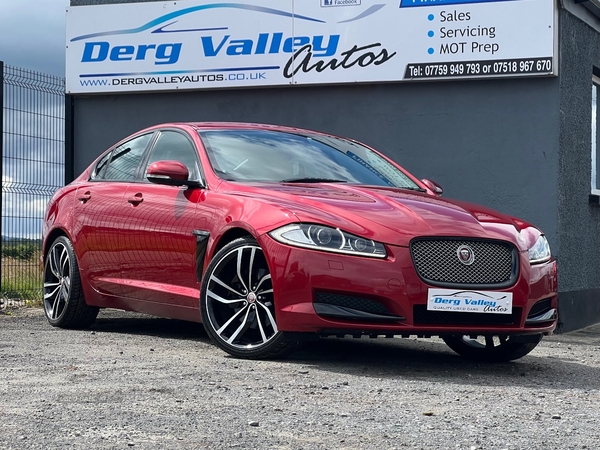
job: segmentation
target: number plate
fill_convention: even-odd
[[[512,314],[512,305],[513,295],[509,292],[473,291],[442,289],[428,289],[427,310],[432,311],[457,312],[465,312],[495,314]]]

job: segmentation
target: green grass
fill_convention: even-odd
[[[13,300],[24,300],[28,306],[36,306],[42,304],[42,274],[39,263],[39,252],[38,250],[25,259],[3,256],[1,262],[1,284],[0,291],[2,298]]]
[[[2,258],[10,258],[17,259],[25,261],[29,261],[37,254],[35,253],[39,254],[40,248],[40,243],[35,241],[17,242],[6,242],[2,241]]]

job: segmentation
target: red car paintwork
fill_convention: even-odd
[[[197,130],[213,128],[252,128],[291,131],[296,129],[263,125],[222,123],[174,123],[149,128],[137,134],[163,129],[179,129],[187,134],[198,150],[207,188],[184,188],[141,182],[105,182],[89,181],[93,164],[70,184],[56,192],[49,204],[43,226],[44,253],[58,235],[66,235],[72,242],[78,259],[86,302],[90,305],[119,308],[192,321],[200,321],[199,305],[200,283],[197,278],[194,229],[210,232],[202,272],[216,251],[232,238],[246,233],[255,237],[266,254],[275,292],[276,319],[279,330],[294,332],[317,332],[336,330],[405,334],[550,333],[555,327],[555,321],[534,326],[525,326],[528,311],[540,299],[551,299],[552,307],[557,308],[557,276],[555,260],[533,266],[529,264],[528,252],[542,232],[523,221],[481,206],[441,198],[411,175],[411,179],[427,192],[422,193],[390,188],[335,184],[240,183],[221,180],[212,169]],[[519,251],[520,269],[515,285],[501,290],[513,292],[513,306],[521,309],[519,325],[458,327],[452,325],[414,326],[413,305],[426,305],[428,285],[421,280],[415,271],[408,246],[411,239],[418,236],[447,236],[493,239],[511,242]],[[389,255],[383,260],[303,249],[281,244],[266,234],[284,225],[297,222],[317,223],[338,228],[350,233],[384,243]],[[401,323],[362,323],[320,317],[314,312],[313,299],[315,289],[360,296],[380,301],[392,313],[407,318]]]

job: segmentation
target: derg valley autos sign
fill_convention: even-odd
[[[556,73],[555,44],[555,2],[544,0],[266,0],[250,2],[232,0],[226,3],[216,3],[210,0],[185,0],[174,2],[154,2],[71,7],[67,11],[67,93],[92,93],[336,83],[409,81],[431,79],[551,75]]]

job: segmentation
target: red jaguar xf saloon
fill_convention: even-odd
[[[303,340],[329,336],[440,336],[452,350],[465,357],[485,361],[506,361],[524,356],[557,326],[557,271],[547,240],[540,230],[524,221],[481,206],[441,198],[442,189],[433,181],[419,180],[385,156],[357,141],[307,130],[265,125],[233,123],[170,123],[141,130],[108,149],[73,182],[57,191],[49,202],[43,226],[44,307],[50,325],[66,328],[90,327],[100,308],[116,308],[202,323],[213,342],[229,354],[244,358],[273,358],[289,353]]]

